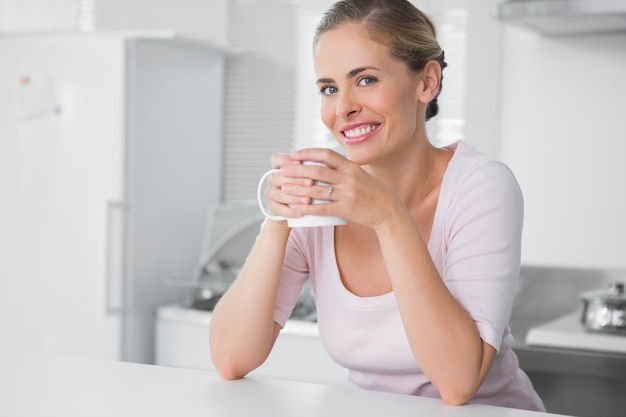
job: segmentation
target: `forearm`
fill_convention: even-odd
[[[474,394],[482,382],[492,361],[483,361],[483,343],[473,320],[468,313],[452,295],[441,278],[432,260],[416,224],[408,211],[403,207],[398,205],[395,212],[382,224],[376,230],[385,262],[391,281],[410,346],[417,361],[424,372],[438,389],[446,402],[454,404],[464,402]]]
[[[210,346],[212,359],[218,371],[224,378],[231,379],[242,377],[263,363],[271,350],[276,337],[278,328],[274,321],[274,309],[289,230],[286,226],[269,221],[265,224],[246,261],[238,277],[217,305],[212,315],[210,330]]]

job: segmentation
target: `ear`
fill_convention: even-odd
[[[441,80],[442,70],[440,65],[435,59],[427,62],[424,68],[419,74],[420,80],[420,86],[417,91],[418,95],[417,99],[420,102],[426,104],[433,100],[437,95],[439,93]]]

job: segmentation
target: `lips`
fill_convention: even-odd
[[[372,124],[363,124],[356,126],[351,127],[348,129],[342,130],[341,132],[345,139],[345,143],[348,145],[352,145],[357,144],[363,142],[369,138],[372,132],[374,132],[381,126],[377,122]]]
[[[354,138],[365,135],[370,132],[377,129],[380,125],[381,124],[371,124],[369,125],[363,125],[343,131],[343,135],[348,138]]]

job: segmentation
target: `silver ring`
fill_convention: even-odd
[[[333,187],[329,185],[328,188],[328,200],[332,200],[332,197]]]

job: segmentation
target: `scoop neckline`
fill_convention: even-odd
[[[340,292],[345,299],[354,304],[362,306],[373,306],[386,307],[395,303],[395,294],[393,290],[383,294],[371,296],[359,296],[348,289],[343,282],[340,274],[336,255],[335,236],[335,226],[330,226],[330,238],[332,245],[332,256],[334,277],[333,281],[340,290]],[[435,211],[428,242],[426,243],[427,249],[433,261],[437,255],[433,238],[433,232],[440,221],[440,217],[442,201],[441,190]],[[441,185],[443,190],[450,167],[457,158],[459,147],[463,142],[459,141],[445,147],[447,149],[453,151],[453,155],[450,160],[442,178]]]

